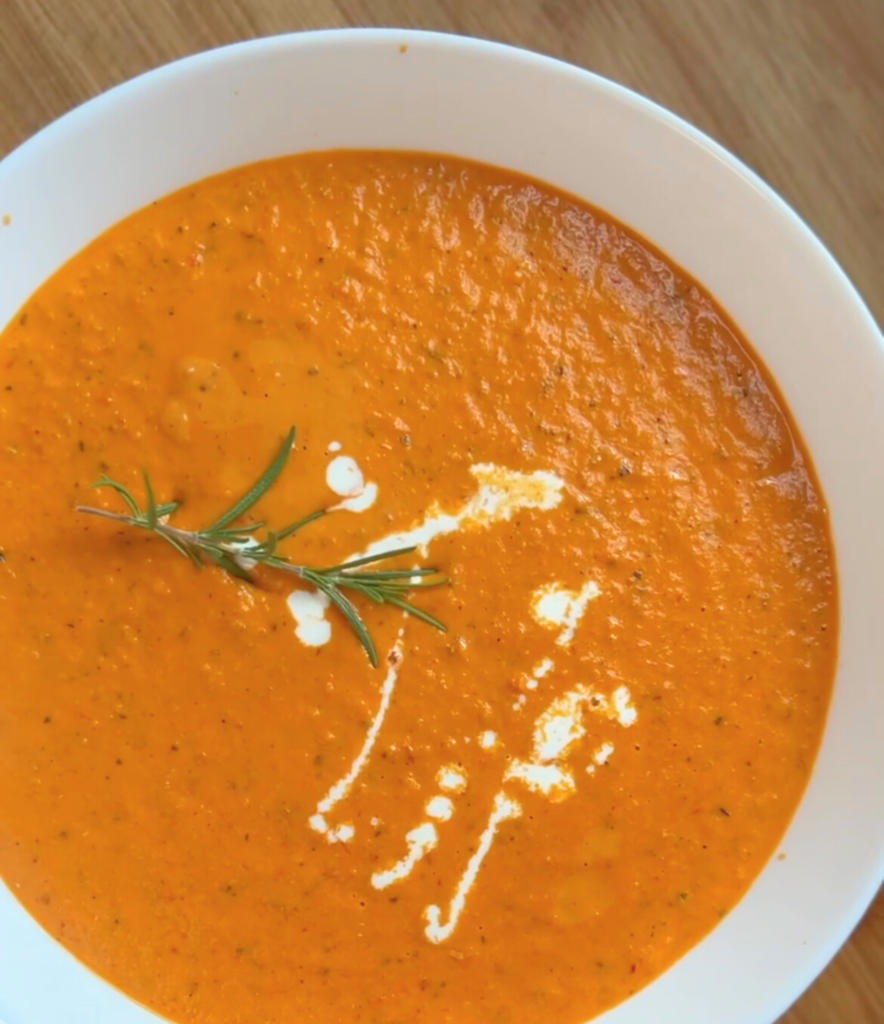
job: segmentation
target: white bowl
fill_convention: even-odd
[[[869,904],[884,876],[884,626],[880,593],[884,570],[884,344],[865,306],[832,258],[799,218],[749,170],[698,131],[651,103],[592,74],[546,58],[486,42],[398,30],[317,32],[264,40],[218,50],[159,69],[101,96],[58,121],[0,163],[0,212],[13,220],[0,230],[0,324],[5,324],[39,284],[97,234],[141,206],[187,183],[235,165],[303,150],[339,147],[402,148],[453,153],[525,172],[585,198],[640,231],[707,286],[733,316],[778,381],[814,459],[829,504],[840,576],[842,625],[837,685],[821,752],[805,797],[783,843],[788,858],[770,862],[741,903],[707,938],[651,985],[601,1018],[607,1024],[771,1024],[827,964]],[[0,1018],[7,1024],[140,1024],[159,1019],[99,980],[41,930],[5,889],[0,888]]]

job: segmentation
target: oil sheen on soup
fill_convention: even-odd
[[[98,238],[28,301],[0,340],[0,775],[0,874],[29,912],[83,962],[130,996],[180,1024],[369,1024],[578,1024],[631,995],[670,965],[726,916],[777,847],[809,777],[830,698],[837,638],[837,595],[824,498],[776,389],[728,317],[698,284],[627,228],[573,198],[522,176],[452,158],[403,153],[333,151],[238,168],[154,203]],[[173,523],[188,529],[208,525],[259,476],[293,424],[298,434],[287,468],[251,514],[276,528],[319,509],[333,510],[279,545],[289,559],[318,567],[411,544],[418,549],[390,566],[435,565],[451,582],[410,597],[447,627],[445,634],[394,606],[352,596],[379,652],[377,669],[339,609],[291,576],[266,570],[250,585],[215,567],[198,568],[152,533],[73,511],[78,503],[126,512],[121,496],[89,486],[105,473],[145,502],[145,468],[159,502],[180,501]]]

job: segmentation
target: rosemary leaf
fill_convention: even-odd
[[[169,502],[158,506],[157,507],[157,515],[158,519],[163,519],[173,514],[179,508],[179,504],[176,502]]]
[[[305,526],[328,513],[326,509],[320,509],[289,525],[276,533],[277,540],[282,540],[296,533]]]
[[[143,474],[147,500],[147,506],[145,514],[145,524],[148,529],[155,530],[158,522],[157,506],[150,478],[148,473],[145,470]]]
[[[93,488],[97,488],[106,486],[111,488],[117,492],[124,500],[130,509],[132,515],[138,517],[141,513],[140,508],[131,492],[122,484],[113,480],[104,474],[100,479],[91,485]]]
[[[355,632],[367,653],[372,667],[377,667],[379,662],[377,650],[365,624],[357,609],[345,594],[322,574],[307,570],[304,575],[305,581],[311,582],[319,589],[327,595],[343,614]]]
[[[401,599],[392,595],[387,595],[386,602],[400,608],[412,616],[418,618],[442,632],[446,632],[447,630],[444,624],[434,616],[410,602]]]
[[[278,453],[263,474],[242,498],[238,501],[211,526],[207,532],[223,528],[243,516],[270,488],[279,476],[286,464],[296,437],[296,428],[292,427],[282,444]]]
[[[202,562],[199,557],[198,550],[187,545],[176,537],[164,531],[155,531],[165,540],[180,553],[189,558],[198,566],[202,567]]]
[[[382,553],[360,557],[332,567],[328,567],[325,571],[345,571],[376,562],[393,558],[412,553],[416,550],[416,546],[410,546],[401,548],[389,550]]]

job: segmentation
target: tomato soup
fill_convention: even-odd
[[[129,995],[179,1024],[398,1024],[580,1024],[644,986],[711,930],[733,907],[777,847],[809,777],[831,695],[837,639],[837,595],[826,508],[801,441],[773,384],[736,327],[703,288],[632,231],[569,195],[508,172],[443,156],[336,151],[286,158],[233,170],[154,203],[100,237],[36,293],[0,338],[0,774],[0,874],[29,912],[83,962]],[[79,504],[126,512],[121,495],[89,486],[106,473],[144,502],[147,469],[158,501],[181,503],[171,521],[188,530],[213,522],[260,474],[293,424],[298,434],[287,467],[253,512],[273,528],[321,509],[332,510],[279,544],[287,558],[321,568],[367,553],[417,546],[394,564],[436,566],[449,583],[408,596],[447,627],[444,633],[395,607],[351,595],[379,653],[377,668],[339,608],[301,581],[264,569],[254,585],[212,566],[199,569],[151,532],[74,511]]]

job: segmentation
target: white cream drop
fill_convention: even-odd
[[[532,607],[533,614],[538,621],[545,625],[562,626],[566,624],[571,603],[571,592],[559,588],[554,584],[550,584],[536,592]]]
[[[537,664],[532,671],[532,675],[526,679],[526,687],[530,690],[536,690],[539,685],[539,680],[543,679],[554,667],[554,663],[550,658],[546,657]]]
[[[445,941],[453,934],[465,907],[467,896],[475,883],[482,865],[490,850],[501,824],[507,820],[518,818],[522,812],[521,805],[503,792],[498,792],[495,797],[492,811],[487,824],[481,836],[477,847],[470,859],[449,906],[447,920],[443,925],[441,908],[435,905],[428,906],[423,913],[427,924],[424,935],[435,944]]]
[[[534,594],[531,607],[532,613],[540,624],[551,628],[560,627],[560,632],[555,642],[563,647],[571,642],[589,603],[600,595],[600,589],[594,581],[589,581],[577,592],[566,589],[554,583],[542,587]]]
[[[354,512],[361,512],[372,506],[377,499],[378,489],[376,483],[366,483],[363,473],[356,460],[349,456],[337,455],[329,464],[326,470],[326,483],[332,491],[342,497],[343,500],[330,507],[329,511],[343,510]]]
[[[484,749],[488,750],[492,749],[496,746],[498,738],[496,732],[488,730],[481,734],[479,741],[479,745]]]
[[[441,789],[446,792],[461,793],[466,789],[467,783],[467,778],[465,772],[457,766],[449,765],[439,769],[436,778],[436,782]]]
[[[554,663],[550,658],[546,657],[539,662],[534,668],[532,673],[533,677],[539,680],[545,677],[554,667]]]
[[[617,719],[620,724],[625,727],[631,726],[637,718],[637,711],[632,703],[630,691],[626,686],[620,686],[615,691],[613,695],[613,701]]]
[[[327,447],[328,452],[335,453],[340,451],[342,447],[341,443],[337,441],[333,441],[329,443],[328,448]]]
[[[331,601],[327,595],[319,591],[295,590],[290,593],[287,599],[287,605],[296,623],[295,634],[300,641],[307,646],[316,647],[326,644],[331,639],[331,624],[325,616]]]
[[[316,812],[308,820],[309,825],[314,831],[328,835],[331,831],[331,830],[323,814]]]
[[[452,800],[446,796],[437,795],[431,798],[427,803],[425,809],[427,816],[435,820],[442,821],[447,821],[451,819],[454,811],[454,805]]]
[[[596,765],[603,765],[607,763],[610,757],[615,751],[614,745],[608,742],[604,742],[594,753],[593,758]]]
[[[326,470],[326,483],[334,493],[344,497],[351,497],[363,492],[365,485],[364,476],[356,460],[349,456],[340,455],[331,460]]]
[[[352,824],[346,823],[337,826],[327,833],[327,838],[330,843],[341,842],[349,842],[355,835],[355,829]]]

